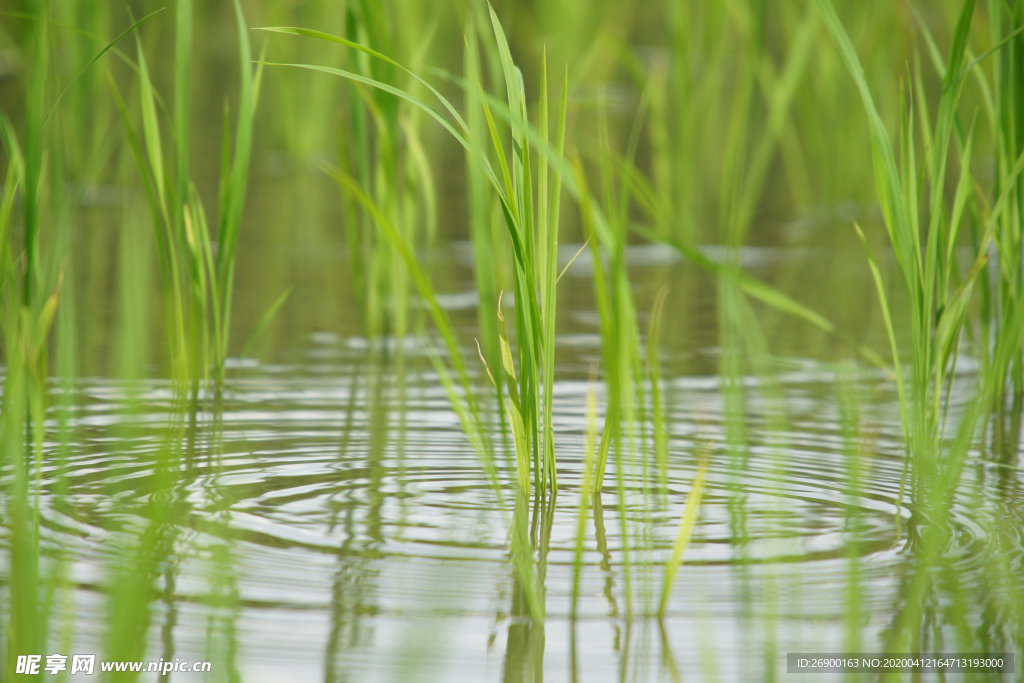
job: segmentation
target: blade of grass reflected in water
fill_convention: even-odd
[[[848,463],[847,495],[852,504],[847,506],[846,529],[849,535],[848,552],[847,592],[845,606],[845,629],[844,648],[849,652],[859,652],[861,648],[861,635],[863,589],[862,564],[860,553],[860,541],[863,525],[859,511],[853,501],[864,487],[867,467],[866,463],[870,450],[861,431],[863,422],[860,407],[861,398],[854,383],[854,368],[844,363],[837,372],[836,384],[839,395],[840,421],[842,430],[843,446]]]
[[[355,540],[361,536],[355,525],[356,517],[352,501],[348,496],[334,495],[331,501],[331,511],[328,528],[331,533],[340,532],[343,540],[337,549],[337,561],[331,581],[330,608],[330,627],[325,647],[325,673],[328,680],[335,680],[344,675],[345,654],[358,640],[365,616],[375,611],[367,603],[375,599],[367,555]],[[364,379],[363,366],[370,369],[364,373],[366,379],[373,377],[375,369],[371,363],[353,365],[349,374],[347,397],[337,455],[338,461],[351,456],[352,437],[361,383]]]
[[[531,506],[526,491],[517,492],[515,510],[510,531],[510,556],[513,572],[512,600],[503,667],[503,681],[543,680],[545,637],[545,585],[547,561],[554,510],[554,498],[544,500],[543,491],[538,490],[535,505]],[[529,518],[531,507],[533,511],[532,524]]]
[[[597,440],[597,411],[596,368],[592,368],[586,397],[586,432],[583,455],[583,471],[580,486],[573,565],[573,581],[570,608],[570,624],[571,638],[575,638],[575,627],[582,571],[587,519],[590,507],[589,502],[595,494],[593,473],[597,454],[596,450]]]
[[[672,553],[666,564],[662,591],[658,611],[659,618],[664,616],[666,607],[674,585],[676,575],[683,561],[684,554],[692,536],[704,489],[708,465],[708,448],[700,457],[697,473],[685,502],[678,532],[672,548]]]

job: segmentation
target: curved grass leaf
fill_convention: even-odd
[[[163,12],[165,8],[160,8],[144,16],[126,29],[100,51],[67,83],[60,93],[55,99],[43,121],[44,126],[56,109],[62,98],[80,77],[97,61],[109,51],[123,38],[155,15]]]

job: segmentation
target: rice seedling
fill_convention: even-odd
[[[928,618],[921,601],[934,589],[932,569],[953,537],[949,524],[952,505],[978,426],[995,397],[1001,395],[1010,361],[1005,354],[995,365],[999,370],[980,375],[975,393],[960,417],[952,440],[946,438],[949,396],[956,372],[959,349],[976,283],[982,280],[991,244],[1001,245],[1002,218],[1024,165],[1024,156],[1018,157],[1000,185],[994,203],[980,213],[984,220],[974,228],[974,257],[965,276],[954,254],[963,224],[973,212],[967,210],[977,199],[972,191],[970,155],[974,137],[973,124],[967,131],[962,143],[960,178],[951,208],[946,208],[945,179],[957,124],[957,108],[963,87],[967,40],[976,4],[968,0],[960,10],[952,45],[942,73],[943,85],[934,129],[924,130],[929,152],[922,172],[915,157],[913,112],[908,102],[901,117],[899,148],[894,149],[863,76],[857,55],[830,2],[819,0],[818,8],[860,92],[872,136],[878,194],[910,316],[910,344],[901,345],[886,301],[889,297],[874,257],[868,249],[868,261],[874,278],[891,345],[911,471],[914,503],[928,511],[928,533],[910,530],[920,540],[903,588],[905,599],[889,633],[888,646],[894,650],[919,647],[923,636],[920,624]],[[1020,329],[990,330],[995,338],[1014,339]],[[901,357],[910,356],[909,388],[901,369]],[[918,206],[927,202],[928,214],[920,215]],[[1019,324],[1011,317],[1000,322],[1012,326]],[[918,176],[925,176],[924,188],[918,186]],[[918,98],[917,105],[924,108],[927,103]]]
[[[3,344],[5,351],[5,375],[2,411],[0,415],[0,439],[5,466],[11,473],[4,490],[6,523],[9,530],[9,581],[12,589],[9,601],[11,632],[3,667],[7,677],[13,676],[15,665],[13,654],[21,648],[34,648],[44,642],[48,613],[40,608],[38,600],[45,578],[40,576],[38,534],[38,488],[38,464],[42,457],[44,394],[39,375],[45,361],[42,356],[55,312],[56,298],[37,314],[25,304],[20,294],[19,278],[9,245],[12,212],[15,190],[25,177],[25,163],[8,124],[0,120],[4,133],[4,144],[10,158],[6,176],[3,203],[0,207],[0,235],[3,239],[0,273],[3,277]]]
[[[248,29],[240,4],[235,3],[240,71],[239,109],[232,141],[229,112],[225,105],[220,177],[220,192],[216,231],[211,230],[205,210],[189,172],[192,27],[192,2],[185,0],[177,4],[174,70],[173,146],[170,155],[164,145],[156,93],[141,40],[136,39],[143,135],[138,135],[117,85],[111,81],[129,144],[143,182],[155,232],[163,286],[173,374],[181,386],[188,386],[194,413],[201,385],[212,380],[215,387],[222,386],[226,370],[236,253],[243,212],[262,67],[253,67]]]
[[[996,224],[993,230],[993,246],[999,257],[986,263],[986,267],[995,277],[979,277],[978,286],[981,302],[978,335],[978,351],[982,364],[992,376],[990,382],[994,384],[991,411],[985,418],[991,425],[991,448],[1004,459],[1014,452],[1020,439],[1020,421],[1013,416],[1021,412],[1021,402],[1024,395],[1024,368],[1019,354],[1011,350],[1019,349],[1024,342],[1024,323],[1020,298],[1022,274],[1024,270],[1021,232],[1022,198],[1022,180],[1015,165],[1024,151],[1020,131],[1021,95],[1019,85],[1022,74],[1020,59],[1024,18],[1020,7],[988,2],[987,7],[992,48],[963,67],[961,78],[971,77],[977,82],[988,127],[993,132],[995,152],[993,193],[1004,203],[1003,210],[992,218]],[[946,68],[926,26],[922,23],[932,60],[941,76],[946,74]],[[972,247],[977,253],[986,245],[978,227],[985,223],[980,216],[970,222]],[[964,159],[971,159],[970,138],[965,142],[958,129],[956,139]],[[991,78],[981,66],[985,60],[991,61]],[[967,210],[977,213],[970,204]]]
[[[927,225],[922,227],[917,209],[920,203],[914,147],[912,113],[906,109],[901,121],[901,145],[899,158],[876,110],[855,52],[830,4],[818,2],[819,9],[860,90],[872,135],[878,190],[887,229],[911,309],[912,396],[907,397],[900,365],[900,354],[888,309],[884,290],[873,256],[869,257],[889,331],[907,438],[916,462],[926,469],[935,464],[944,415],[944,393],[952,374],[967,307],[975,281],[985,261],[986,249],[981,249],[969,276],[954,288],[953,271],[958,267],[953,257],[970,188],[970,165],[963,164],[958,196],[948,220],[944,218],[944,182],[956,108],[962,84],[960,74],[968,32],[973,15],[974,2],[964,3],[947,67],[937,121],[930,152],[928,200],[932,203]],[[991,230],[982,239],[986,245],[991,238]]]
[[[885,366],[880,356],[821,313],[777,287],[751,276],[739,264],[739,251],[745,244],[767,190],[774,162],[781,153],[791,164],[803,164],[802,154],[790,145],[795,116],[794,105],[809,68],[817,22],[814,12],[786,9],[788,39],[781,65],[772,65],[755,6],[737,2],[731,12],[708,7],[701,22],[687,14],[697,10],[676,6],[671,12],[675,49],[670,73],[656,63],[645,75],[650,92],[658,93],[659,84],[669,85],[677,101],[670,104],[659,95],[651,95],[651,179],[628,158],[616,162],[619,174],[627,180],[630,197],[651,223],[630,222],[630,230],[645,238],[676,250],[686,261],[717,278],[726,277],[747,296],[754,298],[785,317],[799,319],[853,349],[873,365]],[[732,91],[735,102],[724,102],[713,78],[693,75],[691,39],[686,37],[695,26],[703,27],[703,39],[722,47],[721,32],[734,31],[747,36],[735,73],[727,78],[738,84]],[[699,245],[701,239],[712,237],[702,225],[718,227],[714,241],[726,247],[724,258],[711,258]],[[668,116],[674,115],[681,123],[668,134]],[[709,158],[707,164],[679,163],[682,159]],[[708,196],[714,198],[715,206],[701,206]],[[725,127],[713,133],[702,129]],[[678,153],[667,155],[667,149],[678,149]],[[711,60],[717,69],[723,60]],[[694,175],[690,168],[702,169]]]
[[[606,215],[611,216],[612,234],[620,236],[609,260],[614,276],[611,296],[602,296],[604,274],[599,252],[595,250],[595,280],[599,310],[602,314],[605,363],[610,369],[620,364],[617,378],[609,379],[609,425],[602,454],[607,458],[608,444],[614,442],[617,454],[624,449],[614,434],[620,423],[628,429],[635,423],[634,401],[643,409],[644,397],[632,398],[633,387],[639,387],[641,376],[635,353],[637,335],[624,262],[626,232],[631,227],[647,238],[672,246],[690,261],[716,276],[719,295],[719,324],[722,354],[720,372],[725,400],[725,417],[733,473],[741,477],[749,447],[744,424],[747,412],[742,362],[747,358],[765,387],[775,387],[758,323],[744,296],[753,296],[781,312],[800,318],[831,334],[841,334],[834,324],[776,289],[745,274],[739,265],[739,253],[752,223],[754,210],[788,119],[789,105],[808,59],[815,16],[806,12],[800,19],[794,45],[778,75],[765,69],[756,56],[748,56],[736,80],[744,86],[737,93],[740,103],[732,108],[721,178],[718,223],[726,249],[724,260],[713,261],[694,245],[674,236],[686,232],[666,225],[675,216],[667,197],[659,193],[657,186],[644,178],[635,165],[637,123],[625,158],[613,165],[614,156],[606,143],[602,143],[598,157],[604,161]],[[743,553],[745,533],[741,499],[730,506],[737,550]],[[767,112],[762,136],[753,134],[755,93],[763,86]],[[654,230],[631,223],[628,208],[633,199],[660,227]],[[658,441],[664,444],[664,427],[659,425],[661,405],[654,409],[655,463],[659,455]],[[686,541],[680,541],[665,575],[673,578]],[[779,433],[784,432],[785,420],[780,411],[771,429]],[[652,399],[660,405],[656,374],[651,373]],[[659,609],[663,613],[672,584],[664,584]],[[622,177],[622,189],[615,193],[610,179],[617,173]],[[626,466],[618,454],[615,468],[620,479]],[[653,320],[648,342],[657,341]],[[605,465],[603,457],[598,463],[598,481]],[[776,387],[772,392],[778,405],[783,405]],[[679,538],[686,538],[684,521]],[[866,356],[877,359],[869,350],[863,349]],[[623,410],[615,409],[616,396]],[[631,561],[625,560],[627,576]],[[622,395],[614,387],[626,389]]]
[[[513,246],[515,270],[516,322],[519,364],[521,379],[517,382],[502,318],[498,329],[506,377],[521,489],[528,490],[529,485],[522,475],[529,471],[531,460],[536,488],[557,487],[552,419],[553,392],[556,262],[561,184],[560,172],[556,171],[549,187],[549,157],[542,152],[538,155],[535,203],[529,144],[523,132],[529,124],[522,75],[513,63],[505,36],[493,8],[490,15],[499,51],[512,119],[511,123],[512,159],[509,165],[487,101],[482,104],[504,181],[506,223]],[[541,142],[548,142],[547,58],[542,60],[539,108]],[[557,154],[562,155],[565,141],[568,77],[566,73],[558,119]],[[514,398],[517,394],[522,396],[521,403]]]
[[[630,185],[627,179],[619,190],[614,186],[614,171],[610,163],[611,152],[606,120],[602,119],[599,135],[604,212],[595,212],[581,169],[576,169],[584,198],[583,203],[584,225],[587,230],[595,265],[594,284],[601,324],[603,361],[609,398],[605,429],[595,471],[595,488],[602,488],[611,445],[615,447],[617,484],[622,501],[627,451],[633,453],[636,421],[635,389],[640,379],[636,312],[626,270],[626,242]],[[602,213],[610,218],[604,237],[596,228],[592,218]],[[630,142],[629,163],[635,153],[637,137],[634,133]],[[628,443],[623,442],[622,425],[626,426]],[[604,253],[608,254],[608,269],[604,268]]]
[[[355,88],[349,102],[348,129],[339,136],[339,167],[345,173],[357,179],[411,246],[431,243],[436,229],[436,199],[432,171],[425,157],[421,137],[422,120],[416,108],[406,108],[400,99],[377,89]],[[348,198],[348,237],[353,280],[367,334],[373,338],[388,334],[401,341],[408,329],[408,281],[399,255],[388,239],[380,239],[371,217]],[[383,8],[370,3],[360,3],[348,9],[347,38],[390,54],[395,52],[397,39],[384,20]],[[394,82],[396,69],[393,65],[356,53],[348,60],[351,70],[372,79]],[[433,31],[428,29],[414,38],[409,50],[417,60],[432,40]],[[417,92],[413,83],[408,86],[411,92]]]
[[[135,21],[91,60],[54,96],[48,97],[49,8],[45,2],[37,8],[35,54],[26,114],[25,155],[21,154],[11,126],[3,119],[3,140],[12,165],[5,187],[3,245],[4,300],[3,343],[7,357],[4,397],[5,466],[16,472],[12,481],[5,481],[5,498],[14,501],[11,528],[15,542],[11,556],[11,633],[17,634],[6,653],[3,670],[10,677],[25,653],[44,651],[58,636],[50,631],[56,603],[72,599],[64,548],[44,556],[42,514],[44,487],[54,489],[55,497],[45,504],[62,508],[67,490],[66,446],[74,434],[67,418],[71,408],[75,318],[70,304],[59,303],[68,258],[69,222],[76,199],[65,194],[60,136],[47,133],[46,122],[63,118],[57,106],[95,62],[154,13]],[[171,492],[181,484],[182,422],[173,417],[146,485],[136,491],[147,501],[142,522],[111,537],[112,556],[105,652],[112,659],[141,659],[147,652],[147,635],[160,576],[173,597],[173,559],[181,524],[181,509]],[[153,208],[159,210],[168,237],[173,223],[191,250],[190,292],[197,294],[194,305],[207,315],[208,297],[223,309],[229,309],[232,257],[225,253],[237,238],[252,122],[241,121],[235,164],[225,170],[220,235],[220,268],[216,268],[200,203],[184,169],[178,177],[164,172],[154,96],[141,43],[137,41],[147,145],[153,164],[145,169]],[[186,319],[179,305],[169,330],[176,360],[205,353],[218,359],[213,370],[222,380],[226,347],[226,322],[202,320],[203,329],[189,340],[173,334],[202,316]],[[176,168],[188,168],[188,88],[190,3],[178,5]],[[125,273],[123,335],[121,370],[128,379],[140,377],[139,353],[144,344],[132,317],[139,312],[140,272]],[[49,363],[51,353],[62,380],[57,426],[61,445],[55,452],[46,446]],[[25,208],[23,252],[14,262],[10,226],[11,208],[18,188]],[[176,368],[195,377],[210,370],[183,362]],[[59,323],[55,352],[48,350],[49,331],[55,320]],[[243,98],[254,104],[253,79],[243,86]],[[138,259],[137,244],[123,251],[126,263]],[[129,124],[129,142],[142,160],[140,147]],[[208,339],[210,322],[216,322],[216,344]],[[92,160],[86,170],[77,169],[80,178],[96,171]],[[167,300],[180,305],[182,291],[169,294]],[[250,72],[247,42],[242,54],[244,68]],[[175,263],[175,253],[162,252],[164,262]],[[58,637],[69,648],[71,635],[66,631]],[[42,228],[50,221],[56,226],[50,235]],[[126,110],[117,92],[118,103],[127,123]],[[56,474],[43,475],[56,464]],[[217,274],[220,283],[206,282]]]
[[[630,185],[627,179],[620,188],[616,188],[606,119],[602,118],[599,130],[599,149],[603,207],[595,210],[595,199],[591,197],[580,162],[576,161],[576,174],[580,189],[582,213],[594,264],[594,287],[601,326],[604,377],[608,390],[608,404],[601,441],[594,467],[594,492],[602,490],[609,456],[614,448],[617,501],[621,525],[624,587],[627,618],[633,614],[633,585],[630,531],[627,527],[627,502],[626,479],[636,467],[637,424],[638,414],[636,391],[641,380],[636,311],[626,269],[626,244]],[[636,150],[638,125],[635,124],[627,153],[630,163]],[[595,218],[602,215],[609,216],[605,231],[598,231]],[[604,260],[607,253],[607,269]]]
[[[542,427],[542,413],[550,414],[551,391],[542,399],[541,370],[545,363],[553,368],[553,343],[545,357],[544,339],[554,334],[554,284],[557,278],[555,259],[562,165],[558,167],[548,185],[548,165],[560,152],[552,152],[547,139],[546,62],[542,67],[541,132],[534,132],[528,121],[522,77],[515,67],[497,15],[491,10],[491,21],[501,62],[508,98],[507,109],[489,95],[481,100],[501,176],[495,174],[489,161],[479,160],[500,202],[514,254],[519,376],[515,393],[523,397],[519,407],[522,428],[515,438],[520,487],[527,490],[529,481],[521,474],[532,469],[534,487],[555,487],[556,477],[550,420]],[[309,65],[290,65],[334,74],[372,87],[413,104],[443,126],[467,151],[475,149],[467,137],[468,126],[452,104],[422,78],[378,51],[343,38],[301,28],[273,27],[265,30],[319,38],[351,47],[392,68],[401,69],[437,98],[454,120],[454,124],[413,94],[372,77],[338,69]],[[496,111],[509,122],[513,144],[510,164],[493,118]],[[472,392],[460,362],[458,346],[445,336],[467,400]],[[535,203],[530,148],[541,149]],[[560,144],[564,144],[567,81],[565,82],[559,119]],[[386,231],[392,241],[409,245],[408,238]],[[517,377],[514,370],[501,354],[507,377]],[[425,278],[416,278],[420,294],[425,295]],[[538,296],[545,300],[543,318]],[[413,260],[407,249],[406,266]],[[538,253],[545,259],[538,265]],[[510,396],[514,388],[506,383]],[[355,183],[346,183],[351,191]],[[470,83],[466,88],[480,87]]]

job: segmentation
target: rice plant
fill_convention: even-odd
[[[928,510],[930,531],[923,536],[906,588],[907,599],[889,634],[889,646],[895,650],[919,647],[922,601],[931,589],[931,572],[951,538],[950,513],[977,427],[995,397],[1003,395],[1012,353],[996,342],[996,371],[981,373],[974,395],[955,426],[955,439],[946,438],[949,398],[973,293],[985,270],[992,244],[999,248],[1014,238],[1001,233],[1010,223],[1002,219],[1024,166],[1024,155],[1017,157],[1007,175],[1001,175],[993,203],[981,211],[969,210],[976,199],[970,161],[975,126],[967,128],[961,149],[960,176],[952,205],[947,207],[946,177],[957,127],[957,109],[964,83],[967,40],[976,5],[970,0],[962,4],[950,51],[942,71],[942,88],[935,125],[923,131],[928,150],[923,169],[919,168],[915,151],[914,104],[925,108],[926,102],[919,97],[903,105],[898,146],[894,146],[873,102],[856,53],[830,2],[818,0],[817,6],[859,90],[871,133],[876,182],[886,228],[900,276],[899,285],[909,305],[910,341],[905,347],[899,340],[887,300],[890,296],[871,250],[867,252],[891,346],[912,480],[914,503]],[[961,231],[972,213],[983,218],[974,228],[974,260],[965,269],[955,257]],[[985,338],[1020,339],[1020,321],[1000,315],[998,327],[992,328],[992,319],[985,317]],[[900,363],[910,356],[909,387]],[[988,344],[983,342],[982,357],[988,357]]]
[[[873,103],[851,43],[830,4],[819,1],[818,8],[833,35],[861,93],[872,135],[878,189],[886,226],[900,272],[902,285],[911,306],[911,393],[908,397],[900,367],[900,355],[883,288],[879,292],[886,316],[909,445],[923,477],[928,477],[937,463],[946,388],[953,371],[968,304],[975,281],[987,257],[987,248],[978,248],[979,255],[967,278],[957,284],[954,275],[958,266],[953,257],[971,187],[970,163],[963,163],[957,197],[947,220],[944,208],[944,183],[957,103],[962,85],[961,72],[967,35],[973,16],[974,2],[964,3],[946,69],[938,118],[931,139],[928,170],[930,211],[926,224],[919,214],[920,194],[914,144],[913,114],[908,105],[902,115],[899,157]],[[878,285],[883,286],[871,253],[868,257]],[[990,227],[982,236],[981,245],[987,245],[992,236]]]
[[[549,425],[542,427],[542,414],[550,415],[551,392],[542,393],[541,376],[543,366],[553,367],[553,343],[544,348],[544,340],[553,335],[556,270],[555,259],[562,165],[557,166],[549,182],[548,167],[554,154],[548,142],[547,121],[546,64],[542,67],[541,130],[536,133],[529,125],[522,77],[513,63],[497,15],[489,11],[500,58],[508,97],[507,108],[489,95],[481,100],[501,176],[496,174],[490,161],[482,160],[484,171],[500,203],[514,254],[519,380],[509,358],[502,358],[509,395],[523,396],[522,400],[509,402],[515,432],[516,466],[520,488],[528,491],[532,466],[534,487],[554,486],[556,480],[553,440]],[[453,122],[411,93],[375,78],[334,68],[309,65],[291,65],[337,75],[396,96],[420,108],[441,125],[467,150],[475,149],[468,139],[468,126],[453,105],[423,79],[382,53],[344,38],[302,28],[273,27],[264,30],[308,36],[346,45],[383,63],[406,72],[441,103]],[[458,358],[461,353],[449,334],[445,334],[448,350],[458,372],[470,413],[475,413],[468,380]],[[511,161],[507,156],[494,121],[496,112],[510,125],[513,146]],[[538,162],[538,187],[534,190],[530,157],[531,144],[542,150]],[[406,253],[406,267],[412,262],[408,237],[385,231]],[[560,141],[564,141],[566,82],[564,88],[559,118]],[[421,294],[428,294],[423,277],[416,282]],[[435,323],[444,316],[435,305]],[[466,89],[479,88],[479,84],[466,83]],[[545,311],[542,317],[540,298],[544,301]],[[470,426],[469,432],[477,432],[479,428]]]
[[[163,286],[172,371],[180,385],[189,387],[193,408],[198,400],[200,385],[212,381],[215,388],[224,382],[228,353],[236,251],[241,227],[252,146],[254,121],[263,68],[254,67],[247,25],[240,4],[235,2],[240,78],[238,111],[233,139],[230,130],[230,112],[225,104],[221,155],[220,192],[216,225],[211,227],[201,198],[190,175],[191,128],[192,2],[184,0],[176,8],[174,91],[171,150],[165,147],[160,113],[162,100],[156,92],[141,39],[135,38],[140,85],[141,136],[132,122],[130,113],[115,82],[111,83],[121,115],[127,139],[143,181],[155,234]]]
[[[560,175],[556,170],[551,186],[548,180],[549,166],[546,155],[541,153],[538,159],[536,204],[533,198],[529,145],[519,127],[529,126],[521,73],[514,66],[497,16],[490,10],[508,94],[509,108],[513,115],[511,130],[513,153],[512,164],[507,163],[488,103],[482,103],[505,183],[506,197],[513,196],[516,200],[509,203],[505,217],[515,256],[516,325],[521,379],[517,381],[499,302],[499,336],[507,384],[520,487],[528,491],[529,459],[531,455],[535,487],[557,488],[552,417],[554,362],[554,338],[557,271],[556,258],[561,187]],[[539,109],[541,140],[548,141],[547,61],[542,62]],[[558,154],[564,150],[568,83],[566,74],[558,119]]]
[[[1022,206],[1022,179],[1016,166],[1022,152],[1020,114],[1022,107],[1019,84],[1023,75],[1020,57],[1022,46],[1020,35],[1024,27],[1024,15],[1019,5],[1002,5],[990,2],[988,8],[992,49],[969,63],[965,68],[969,73],[964,76],[978,82],[984,106],[982,110],[995,139],[995,181],[993,192],[1004,204],[1001,211],[992,217],[995,222],[993,242],[998,258],[989,260],[985,269],[996,272],[994,277],[979,277],[978,283],[981,299],[979,334],[979,356],[992,375],[991,438],[993,450],[1005,458],[1015,449],[1020,437],[1020,422],[1012,416],[1019,413],[1024,392],[1024,368],[1019,354],[1015,352],[1024,342],[1023,308],[1020,296],[1023,273],[1021,224]],[[977,221],[972,221],[971,246],[978,252],[985,243]],[[991,63],[991,78],[979,64],[987,58]],[[963,150],[964,158],[970,158],[970,148]],[[934,41],[929,41],[929,47],[934,48]],[[964,144],[958,135],[957,144]]]
[[[436,229],[436,200],[433,175],[423,149],[421,111],[403,106],[401,99],[377,89],[355,88],[349,103],[346,130],[339,137],[339,170],[358,180],[410,246],[433,244]],[[398,340],[404,339],[409,329],[408,282],[400,256],[387,239],[381,240],[370,216],[349,198],[347,216],[347,231],[354,286],[368,337],[389,335]],[[383,8],[369,3],[359,3],[347,10],[347,38],[391,55],[399,40],[384,20]],[[356,52],[349,61],[353,71],[375,80],[394,81],[395,66]],[[422,55],[432,39],[432,30],[411,38],[415,42],[406,49],[415,56]],[[416,84],[414,80],[408,86],[414,93]]]

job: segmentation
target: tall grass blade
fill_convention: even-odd
[[[90,68],[94,64],[108,52],[114,48],[123,38],[154,16],[164,11],[167,8],[159,8],[137,20],[121,33],[101,50],[68,82],[55,99],[43,121],[44,127],[57,108],[64,96],[71,88]]]

